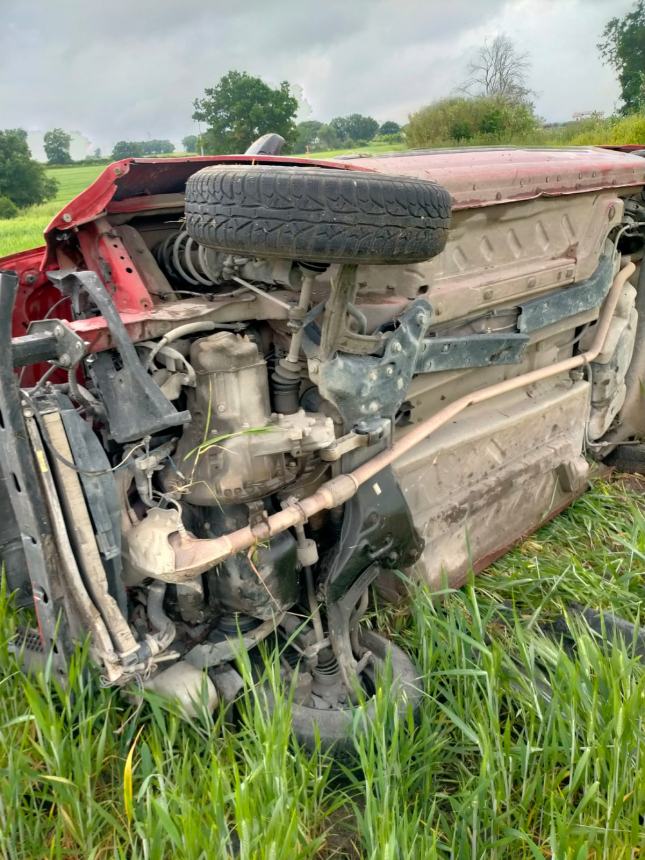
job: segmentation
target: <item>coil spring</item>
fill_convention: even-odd
[[[216,286],[221,280],[221,271],[214,264],[220,256],[196,242],[185,229],[179,229],[157,245],[154,250],[155,258],[162,269],[171,279],[178,280],[196,286],[204,286],[209,287]]]
[[[318,676],[333,677],[339,674],[340,670],[338,662],[330,648],[328,652],[324,651],[319,655],[318,663],[315,670]]]

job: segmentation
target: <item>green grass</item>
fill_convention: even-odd
[[[353,148],[354,149],[340,149],[300,154],[298,157],[305,157],[317,159],[322,159],[333,158],[340,155],[350,156],[355,155],[379,155],[394,152],[399,152],[411,148],[404,143],[387,143],[377,142]]]
[[[378,622],[417,657],[425,691],[416,726],[412,719],[396,720],[386,686],[379,690],[374,722],[356,736],[356,760],[336,764],[325,754],[298,749],[289,733],[289,696],[279,697],[274,711],[268,714],[261,691],[249,691],[240,703],[240,725],[234,730],[218,715],[185,722],[153,702],[137,712],[117,692],[101,688],[94,674],[82,671],[86,655],[78,653],[66,691],[44,677],[22,678],[6,649],[17,618],[3,597],[0,601],[0,769],[0,850],[6,858],[322,858],[340,857],[391,858],[634,858],[645,849],[642,814],[645,810],[645,672],[630,642],[596,639],[578,622],[570,648],[544,635],[539,627],[564,612],[573,600],[597,607],[610,607],[636,621],[644,609],[645,526],[640,495],[617,484],[600,483],[568,511],[459,592],[450,592],[439,602],[419,587],[407,608],[378,610]],[[268,661],[269,677],[276,678],[276,664]]]
[[[49,222],[66,203],[83,190],[105,169],[105,165],[92,165],[55,168],[49,168],[46,173],[57,180],[59,185],[56,197],[46,203],[23,210],[14,220],[0,220],[0,257],[39,246],[43,244],[43,231]]]

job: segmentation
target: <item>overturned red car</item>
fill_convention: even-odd
[[[643,461],[645,360],[645,159],[642,152],[593,148],[440,150],[321,162],[280,156],[277,136],[268,135],[242,156],[127,160],[112,164],[48,225],[44,247],[0,260],[0,462],[4,484],[0,546],[8,583],[35,606],[39,630],[23,630],[17,648],[28,662],[50,653],[62,673],[73,643],[89,634],[93,659],[108,682],[123,686],[136,677],[157,693],[180,698],[188,710],[205,690],[210,706],[235,698],[243,683],[235,659],[269,637],[283,647],[285,672],[299,671],[293,727],[302,740],[343,744],[352,729],[354,708],[368,707],[385,662],[391,661],[400,708],[412,707],[421,693],[415,666],[404,652],[361,622],[373,587],[391,595],[407,577],[458,586],[471,568],[480,570],[585,490],[592,461]]]

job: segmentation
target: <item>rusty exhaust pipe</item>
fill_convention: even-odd
[[[489,386],[461,397],[421,423],[388,449],[378,454],[351,472],[337,476],[322,484],[315,493],[301,500],[289,503],[283,510],[268,517],[264,521],[253,526],[247,526],[213,539],[198,539],[183,531],[172,534],[169,539],[175,553],[176,575],[184,581],[191,576],[197,576],[234,554],[244,551],[288,529],[305,522],[316,513],[339,506],[351,498],[359,488],[438,429],[469,407],[557,375],[589,364],[598,356],[604,345],[612,318],[625,283],[635,271],[635,263],[629,262],[617,273],[598,318],[595,335],[591,348],[585,352],[556,363]]]

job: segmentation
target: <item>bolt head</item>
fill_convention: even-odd
[[[72,215],[69,213],[65,213],[62,218],[62,220],[66,223],[70,223],[72,220]]]

